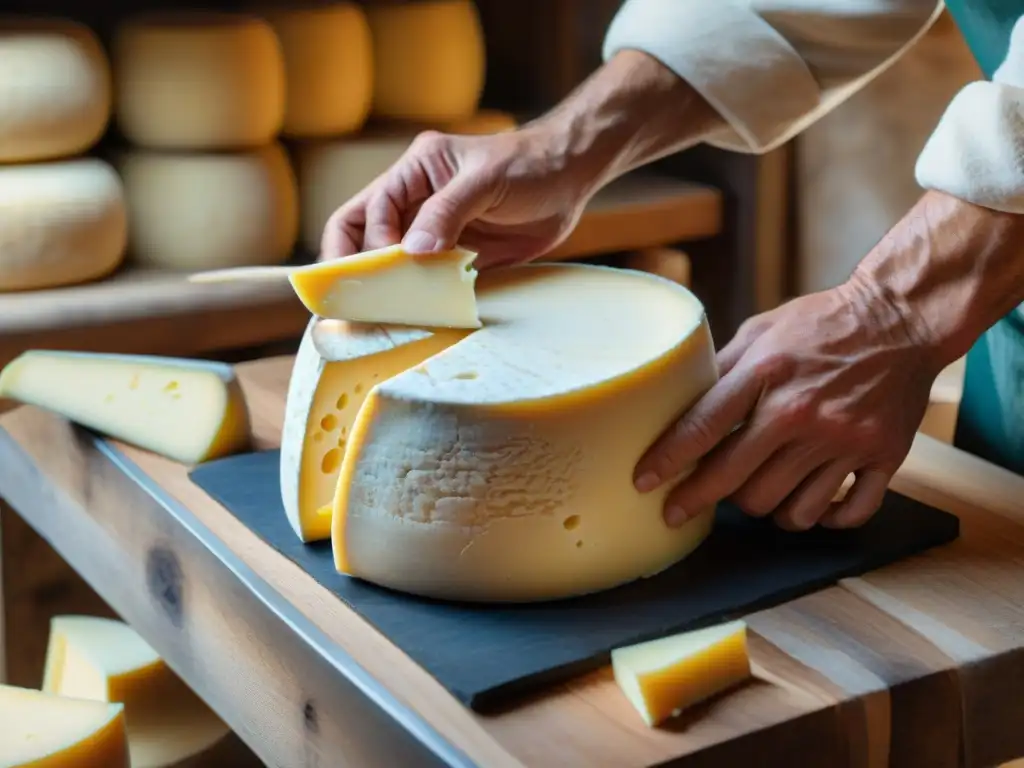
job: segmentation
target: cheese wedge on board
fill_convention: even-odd
[[[667,528],[661,510],[671,483],[655,492],[639,494],[631,483],[635,464],[654,439],[718,380],[714,346],[702,305],[686,288],[650,274],[579,264],[534,264],[482,273],[476,289],[482,328],[434,333],[421,329],[314,321],[306,331],[291,377],[282,443],[281,484],[289,519],[303,541],[321,539],[329,521],[338,571],[398,590],[441,598],[482,601],[522,601],[550,599],[593,592],[659,572],[689,554],[710,532],[714,510],[706,509],[680,529]]]
[[[193,464],[241,451],[249,444],[249,420],[245,398],[231,366],[222,363],[166,357],[44,350],[29,350],[10,362],[0,373],[0,396],[49,410],[100,433],[186,464]]]
[[[0,685],[0,765],[4,768],[99,768],[130,768],[123,705],[54,696],[34,690]]]
[[[54,695],[123,704],[132,768],[161,768],[175,765],[210,748],[228,734],[229,729],[203,701],[169,668],[152,647],[125,623],[100,617],[82,616],[57,616],[52,619],[44,673],[43,691]]]
[[[614,677],[621,690],[648,726],[656,726],[672,716],[749,678],[751,671],[747,648],[745,622],[734,621],[616,649],[611,654]]]
[[[310,312],[320,317],[361,322],[456,328],[480,328],[474,290],[477,272],[472,265],[477,253],[461,249],[426,255],[410,255],[400,246],[391,246],[296,269],[288,275],[298,297]]]

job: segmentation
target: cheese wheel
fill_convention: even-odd
[[[373,112],[380,117],[429,122],[446,122],[467,118],[476,111],[483,90],[485,75],[485,46],[483,32],[475,5],[471,0],[424,0],[420,2],[370,5],[367,9],[373,40],[375,61]]]
[[[369,113],[373,92],[373,54],[370,30],[363,10],[355,3],[341,2],[312,8],[276,9],[265,13],[280,38],[284,56],[287,87],[286,105],[282,134],[294,138],[324,137],[350,133],[361,128]]]
[[[0,291],[31,290],[84,282],[105,276],[115,270],[123,261],[127,242],[127,217],[121,181],[112,167],[99,159],[85,158],[44,163],[0,167]]]
[[[478,135],[511,130],[517,126],[514,117],[501,111],[485,110],[459,121],[434,125],[421,124],[403,125],[393,123],[377,124],[360,135],[339,139],[303,142],[295,148],[296,171],[300,190],[302,246],[318,254],[325,225],[335,211],[383,173],[403,155],[420,131],[430,129],[468,135]]]
[[[138,150],[127,151],[119,161],[129,209],[130,259],[140,264],[174,270],[193,270],[282,263],[290,257],[298,234],[298,197],[293,171],[282,146],[278,142],[249,152],[181,154]]]
[[[717,381],[714,346],[703,308],[686,288],[649,274],[580,264],[536,264],[485,272],[476,279],[481,329],[433,332],[419,328],[350,325],[342,321],[314,320],[303,339],[292,374],[282,440],[281,479],[284,507],[300,539],[320,539],[329,524],[338,571],[390,588],[431,597],[476,601],[526,601],[560,598],[604,589],[661,571],[694,550],[711,530],[713,509],[703,510],[677,530],[665,525],[662,506],[672,482],[655,492],[639,494],[631,482],[636,462],[658,435]]]
[[[130,19],[117,28],[114,38],[113,53],[116,95],[115,110],[118,127],[130,142],[147,148],[203,150],[248,148],[266,144],[278,135],[284,119],[286,91],[284,59],[278,37],[267,20],[242,15],[197,11],[179,14],[154,14]]]
[[[108,124],[111,108],[111,79],[108,59],[96,35],[87,27],[69,20],[4,17],[0,22],[0,163],[38,161],[70,156],[86,151],[100,139]]]

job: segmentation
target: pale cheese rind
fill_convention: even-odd
[[[688,290],[656,276],[588,265],[527,265],[482,274],[477,293],[482,327],[405,372],[385,378],[371,389],[352,423],[338,478],[330,525],[338,570],[401,591],[442,598],[487,601],[545,600],[598,591],[661,571],[691,553],[711,531],[713,509],[705,510],[680,529],[668,528],[661,513],[671,482],[659,491],[640,495],[631,482],[636,461],[663,430],[717,380],[714,347],[702,306]],[[347,328],[335,326],[334,354],[347,347]]]
[[[244,450],[249,441],[249,417],[244,394],[231,366],[213,362],[166,357],[31,349],[10,362],[0,373],[0,397],[43,408],[112,438],[132,444],[186,464],[193,464]]]
[[[43,691],[56,695],[123,704],[132,766],[136,768],[169,768],[210,749],[228,734],[229,728],[166,664],[151,646],[125,623],[101,617],[83,616],[57,616],[52,619],[44,675]]]
[[[656,726],[673,716],[751,677],[751,667],[747,649],[746,624],[742,621],[733,621],[611,650],[611,659],[614,677],[620,689],[648,726]]]
[[[130,764],[123,705],[55,696],[29,689],[0,685],[0,766],[15,768],[129,768]]]

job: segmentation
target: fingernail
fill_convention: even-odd
[[[686,512],[682,507],[675,505],[669,505],[665,511],[665,518],[668,525],[672,527],[677,527],[688,521],[688,516]]]
[[[433,235],[421,230],[412,230],[406,234],[402,242],[403,248],[411,253],[426,253],[434,251],[438,244],[438,240]]]
[[[641,493],[653,490],[659,485],[659,479],[656,473],[652,472],[647,472],[640,476],[635,482],[636,489]]]

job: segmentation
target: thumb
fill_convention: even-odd
[[[464,172],[456,175],[454,179],[425,201],[420,208],[401,243],[409,253],[431,253],[450,249],[456,246],[465,227],[493,204],[495,193],[493,188],[481,174]]]

